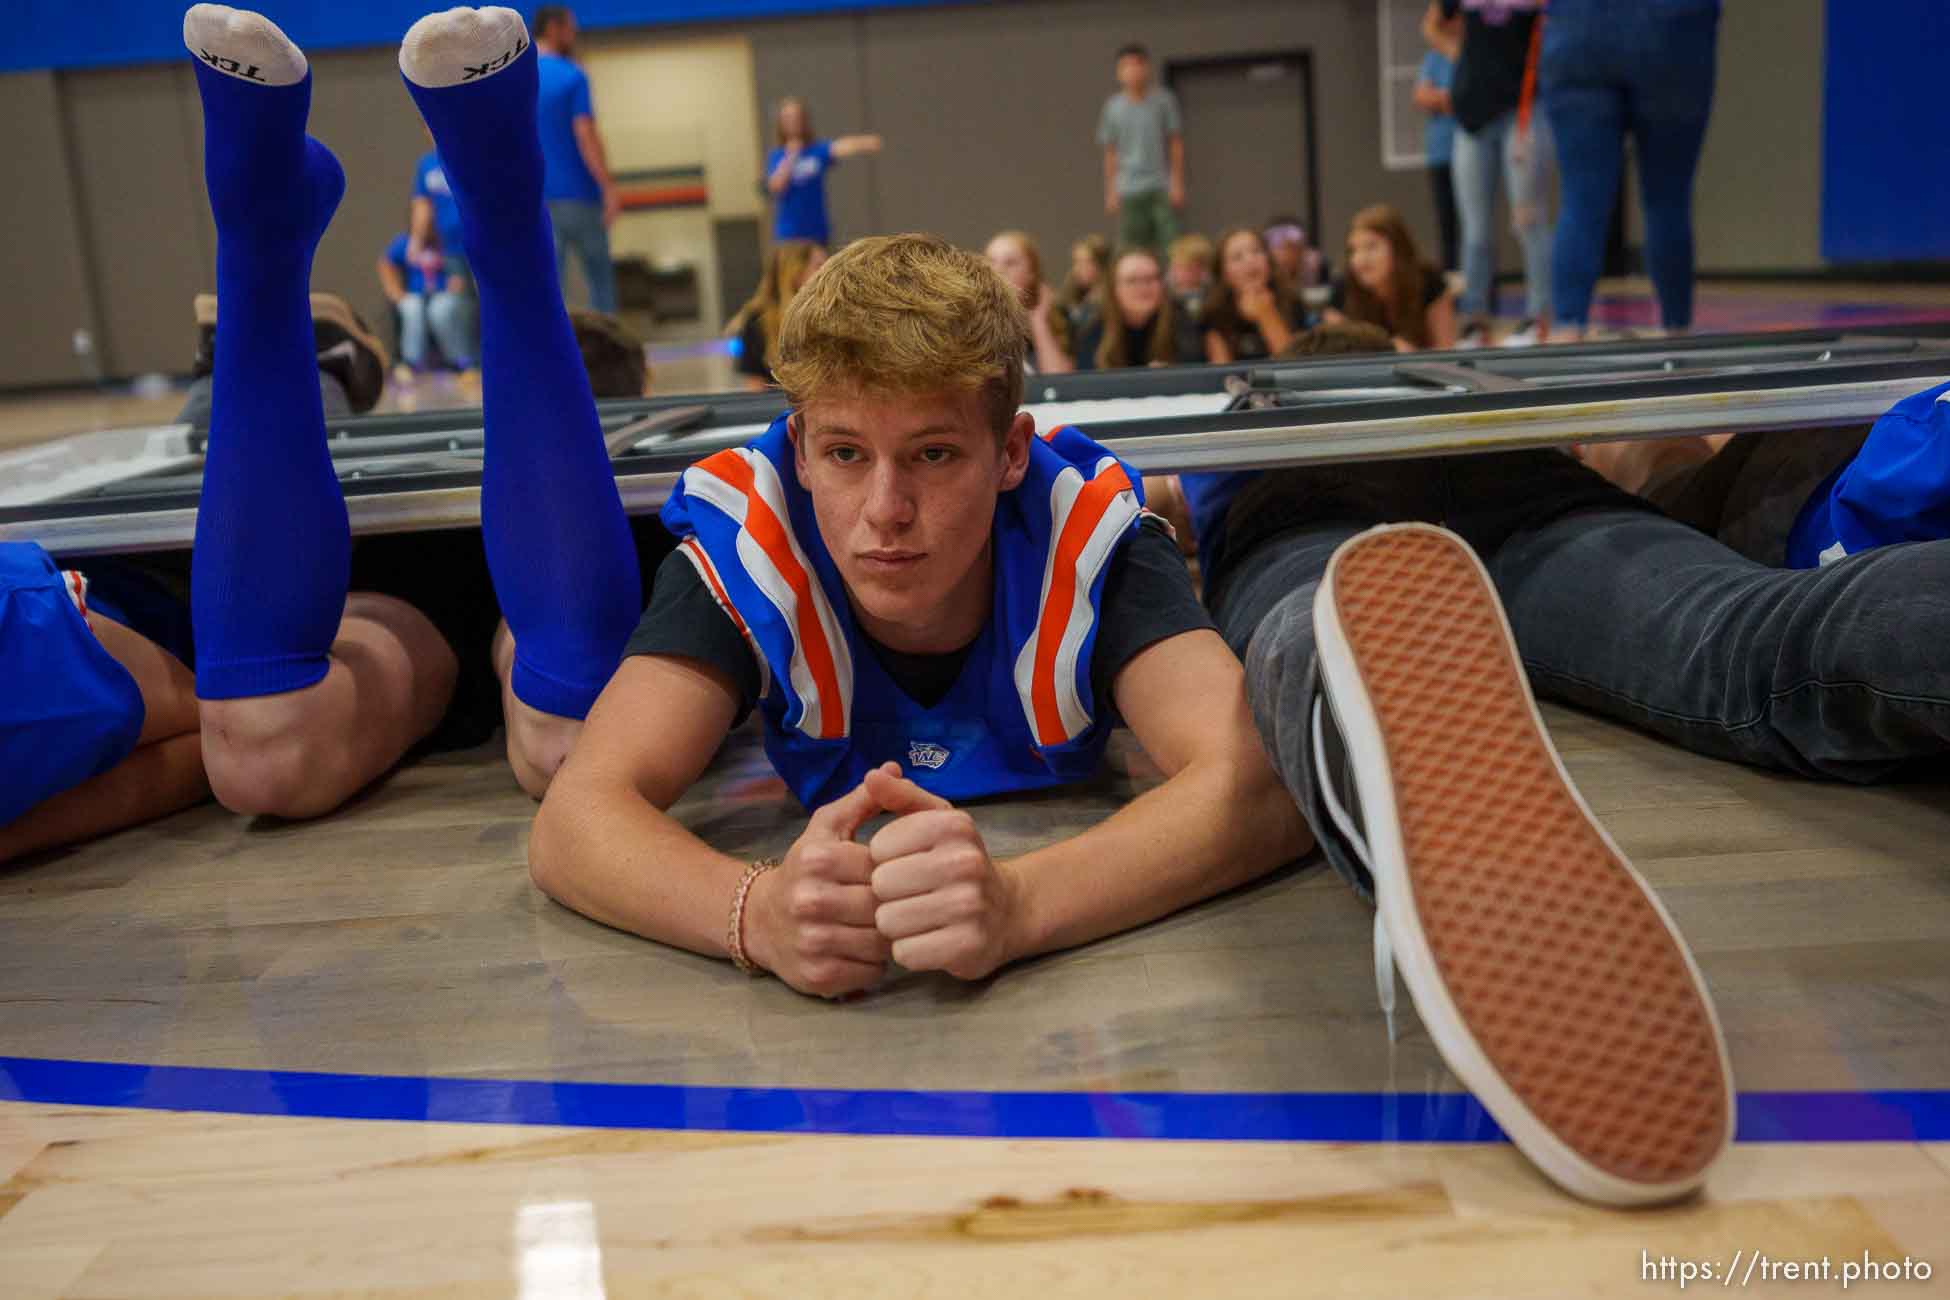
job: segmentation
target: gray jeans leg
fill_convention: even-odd
[[[1329,863],[1362,897],[1373,900],[1372,880],[1364,866],[1346,848],[1328,816],[1319,792],[1313,755],[1311,715],[1317,680],[1313,618],[1314,597],[1329,560],[1340,544],[1363,529],[1357,524],[1342,524],[1309,529],[1260,546],[1228,577],[1214,612],[1223,636],[1244,659],[1247,691],[1257,730],[1270,761],[1311,827]]]
[[[1950,541],[1882,547],[1817,571],[1765,568],[1676,521],[1644,512],[1582,511],[1513,537],[1485,560],[1505,604],[1532,683],[1540,693],[1639,726],[1696,752],[1802,775],[1863,782],[1886,778],[1911,761],[1950,753]]]

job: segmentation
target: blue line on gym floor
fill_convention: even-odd
[[[714,1087],[369,1075],[145,1065],[0,1056],[0,1101],[321,1118],[645,1129],[1032,1139],[1110,1139],[1463,1143],[1501,1140],[1501,1132],[1473,1098],[1461,1093],[1166,1093],[913,1091]],[[1778,1142],[1950,1141],[1950,1089],[1864,1092],[1752,1092],[1739,1096],[1738,1140]]]

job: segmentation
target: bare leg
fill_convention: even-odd
[[[386,771],[439,723],[452,697],[458,669],[455,654],[424,614],[401,601],[369,592],[349,595],[324,679],[302,689],[273,695],[201,701],[203,752],[212,788],[223,805],[236,812],[302,818],[326,814]]]
[[[501,683],[508,759],[521,788],[533,798],[540,800],[579,736],[584,721],[544,712],[523,702],[513,690],[512,677],[516,646],[505,620],[498,626],[493,645],[494,668]]]
[[[86,621],[102,645],[135,680],[144,704],[144,720],[135,750],[109,770],[37,804],[24,815],[0,828],[0,863],[49,847],[86,840],[172,813],[210,797],[198,741],[198,710],[192,673],[172,653],[114,620],[90,613]]]

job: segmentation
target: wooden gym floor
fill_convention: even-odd
[[[1576,780],[1690,936],[1728,1031],[1745,1137],[1696,1203],[1651,1213],[1610,1213],[1569,1202],[1491,1135],[1411,1018],[1391,1049],[1373,991],[1369,910],[1320,866],[1303,867],[1141,931],[1008,970],[983,986],[903,972],[862,1000],[830,1005],[589,923],[534,893],[522,868],[529,804],[490,747],[406,766],[337,816],[304,827],[247,821],[211,807],[0,872],[0,1046],[0,1222],[0,1295],[1002,1295],[1643,1295],[1660,1258],[1903,1259],[1950,1269],[1950,873],[1950,790],[1936,783],[1861,790],[1801,782],[1708,761],[1586,716],[1552,708],[1547,717]],[[783,848],[798,820],[747,730],[679,812],[713,841],[752,855]],[[989,843],[1004,854],[1087,824],[1153,778],[1127,743],[1088,791],[979,808]],[[1942,1293],[1937,1277],[1897,1293]]]
[[[1014,968],[979,986],[901,972],[861,999],[831,1005],[584,921],[531,890],[523,867],[531,804],[515,788],[494,745],[407,765],[334,817],[304,826],[238,819],[211,805],[99,842],[0,869],[0,1297],[341,1295],[454,1296],[1640,1296],[1715,1286],[1761,1295],[1850,1294],[1950,1295],[1950,784],[1932,780],[1865,790],[1809,783],[1714,762],[1584,715],[1549,707],[1545,716],[1580,788],[1677,917],[1716,996],[1741,1093],[1741,1139],[1697,1201],[1655,1212],[1606,1212],[1565,1199],[1500,1140],[1441,1064],[1411,1012],[1391,1046],[1373,990],[1369,910],[1319,865],[1306,865],[1143,930]],[[714,842],[753,856],[785,847],[800,820],[744,731],[678,813]],[[976,809],[992,848],[1007,854],[1090,823],[1155,778],[1126,741],[1090,788]],[[1864,1260],[1905,1280],[1862,1279]]]

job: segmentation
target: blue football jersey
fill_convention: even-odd
[[[1950,383],[1904,398],[1878,419],[1855,456],[1812,493],[1789,535],[1787,567],[1812,568],[1876,547],[1910,541],[1937,540],[1950,537]]]
[[[0,826],[14,820],[40,802],[108,770],[133,750],[144,720],[144,704],[134,679],[100,644],[77,607],[77,579],[62,574],[46,551],[31,542],[0,543],[0,774]]]
[[[948,694],[931,707],[919,704],[892,682],[855,624],[841,579],[818,531],[810,496],[798,482],[784,416],[751,445],[715,454],[687,469],[661,515],[683,553],[753,647],[761,672],[760,712],[768,758],[801,802],[813,809],[848,792],[879,764],[892,759],[920,786],[953,801],[1082,780],[1096,767],[1109,736],[1109,702],[1094,700],[1090,669],[1103,585],[1112,560],[1137,529],[1143,512],[1141,478],[1095,442],[1067,426],[1033,441],[1025,480],[998,498],[993,526],[996,578],[991,615]]]

